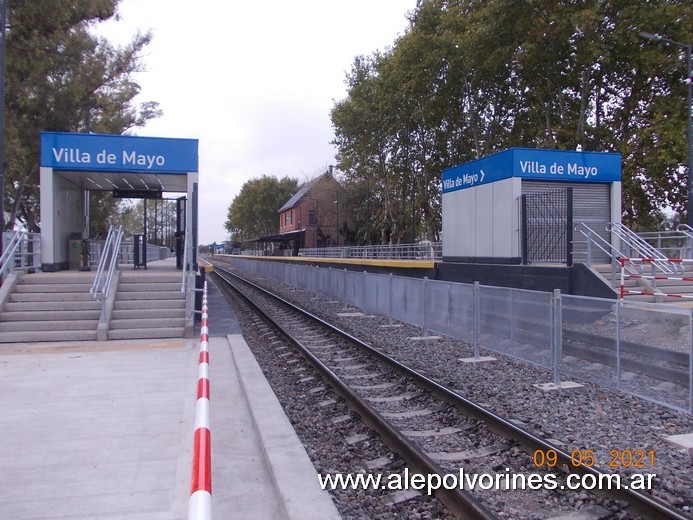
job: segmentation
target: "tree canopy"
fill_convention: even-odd
[[[347,183],[367,195],[369,211],[354,211],[370,220],[355,227],[380,230],[372,238],[383,243],[409,241],[412,237],[438,240],[440,231],[440,176],[443,169],[514,146],[622,153],[624,223],[646,225],[654,222],[665,206],[685,214],[687,137],[686,66],[682,49],[641,39],[639,31],[657,32],[682,43],[693,40],[693,3],[675,0],[584,0],[421,0],[410,16],[410,27],[390,48],[367,57],[357,56],[347,76],[348,96],[334,105],[331,113],[339,164]]]
[[[276,234],[279,230],[279,221],[278,210],[298,191],[298,180],[293,178],[285,177],[281,179],[264,175],[259,178],[253,179],[244,183],[239,194],[235,197],[228,209],[225,227],[231,234],[231,239],[239,242],[254,238]]]
[[[31,231],[40,231],[38,182],[39,162],[39,131],[93,132],[119,134],[144,125],[147,121],[160,115],[157,102],[144,102],[136,105],[133,100],[140,90],[132,75],[143,70],[141,54],[152,38],[151,33],[135,35],[127,45],[118,49],[104,39],[93,34],[91,30],[95,25],[116,15],[118,0],[19,0],[8,3],[8,28],[6,42],[5,162],[4,197],[8,217],[4,227],[11,230],[17,221]],[[116,203],[111,197],[102,197],[103,202],[115,207]]]

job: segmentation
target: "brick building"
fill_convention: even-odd
[[[285,244],[293,246],[294,254],[298,254],[298,248],[309,248],[335,246],[339,245],[338,222],[346,220],[346,214],[340,215],[339,199],[343,189],[337,180],[328,172],[302,185],[297,192],[278,210],[279,218],[279,236]]]

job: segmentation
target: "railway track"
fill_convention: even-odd
[[[555,479],[557,488],[564,487],[569,475],[598,479],[605,475],[587,464],[575,464],[575,453],[568,453],[549,442],[436,382],[329,324],[272,295],[217,265],[214,270],[216,279],[242,293],[245,301],[271,323],[271,327],[294,346],[383,440],[390,447],[404,458],[410,470],[441,483],[452,474],[462,475],[459,467],[472,468],[474,474],[501,475],[501,478],[532,473]],[[611,511],[617,510],[632,517],[653,518],[689,518],[667,504],[648,495],[631,490],[620,489],[603,491],[589,501]],[[488,506],[482,501],[488,493],[471,492],[456,485],[455,489],[438,488],[436,495],[454,515],[463,518],[495,518],[494,505]],[[512,500],[519,500],[541,512],[549,493],[550,511],[542,511],[553,516],[560,510],[570,512],[585,501],[570,499],[571,490],[530,492],[513,489]],[[537,463],[537,454],[552,456],[551,469]],[[500,491],[503,500],[511,500],[510,494]]]

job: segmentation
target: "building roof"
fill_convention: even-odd
[[[304,183],[294,195],[278,210],[278,213],[281,213],[297,205],[300,200],[308,193],[311,187],[315,180]]]

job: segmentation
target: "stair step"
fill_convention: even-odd
[[[88,330],[97,331],[98,320],[70,320],[68,321],[0,321],[0,332],[24,332],[35,331]]]
[[[46,342],[73,341],[97,341],[97,334],[96,330],[90,331],[82,330],[76,331],[39,331],[17,332],[5,332],[0,335],[0,343]]]
[[[80,301],[91,302],[93,301],[89,292],[79,293],[72,292],[64,293],[33,293],[29,292],[25,293],[11,293],[9,301],[18,303],[23,302],[71,302]]]
[[[74,283],[81,284],[92,284],[95,278],[95,272],[63,271],[62,272],[52,273],[41,273],[27,274],[23,275],[19,281],[20,284],[70,284]]]
[[[180,281],[176,282],[154,282],[148,281],[140,283],[138,282],[124,282],[121,280],[118,286],[118,292],[140,292],[149,291],[153,292],[170,291],[176,291],[180,293],[181,287]]]
[[[118,301],[136,300],[155,300],[159,299],[168,300],[185,300],[185,295],[179,291],[181,290],[176,291],[138,292],[121,292],[119,288],[117,298]]]
[[[88,294],[93,284],[80,283],[64,284],[60,283],[44,284],[36,284],[38,283],[28,284],[20,283],[14,286],[14,293],[79,293]]]
[[[142,299],[138,300],[119,300],[117,299],[114,305],[114,310],[137,310],[154,309],[158,310],[167,309],[185,309],[185,299],[177,299],[173,300],[169,299],[155,300],[146,300]]]
[[[66,310],[73,311],[96,311],[100,312],[101,306],[100,302],[96,301],[54,301],[44,302],[7,302],[4,307],[4,312],[24,312],[55,311]]]
[[[45,321],[69,321],[92,320],[97,320],[100,318],[101,310],[81,310],[77,311],[67,310],[55,310],[51,311],[26,311],[0,312],[0,322],[9,322],[20,321],[24,322]]]
[[[168,338],[184,337],[184,327],[178,328],[166,328],[144,329],[126,329],[108,330],[108,340],[135,339]]]
[[[179,317],[156,318],[152,319],[145,318],[133,319],[112,319],[110,323],[109,330],[126,329],[146,329],[169,328],[182,328],[185,324],[185,320],[183,316]]]
[[[177,283],[180,288],[182,280],[182,276],[180,272],[172,273],[157,273],[153,272],[147,273],[128,271],[121,271],[120,281],[126,283]]]
[[[111,317],[111,320],[153,319],[168,318],[176,317],[184,318],[185,310],[183,305],[179,308],[169,308],[155,309],[149,307],[145,309],[119,310],[113,310]]]

